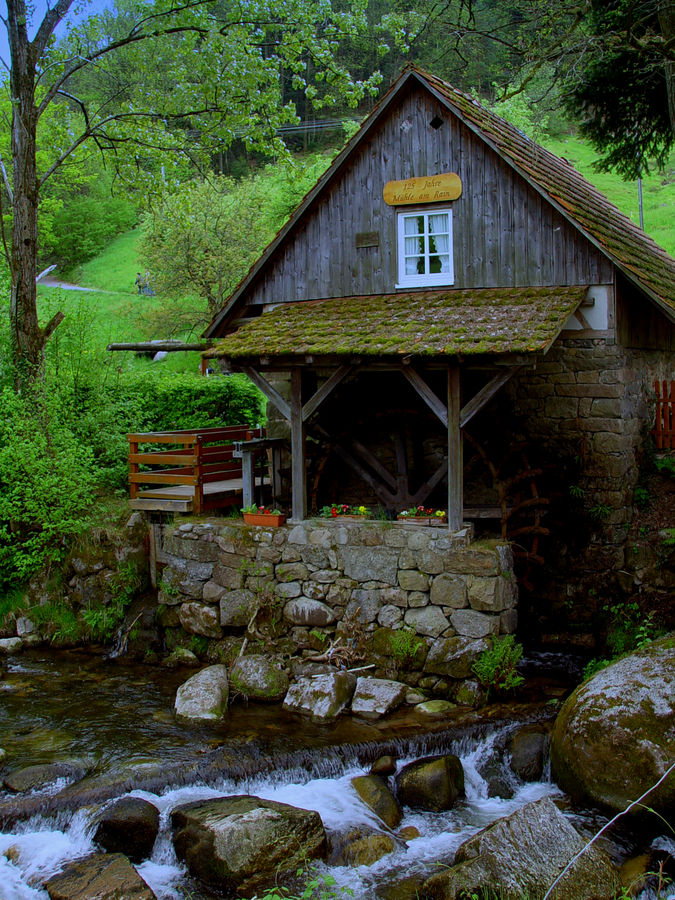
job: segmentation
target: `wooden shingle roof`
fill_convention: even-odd
[[[568,317],[584,301],[586,286],[453,290],[325,299],[285,304],[255,319],[224,339],[204,355],[210,357],[227,357],[235,360],[263,356],[310,356],[414,357],[520,354],[546,351],[561,331]]]
[[[561,213],[599,247],[630,280],[645,291],[662,307],[672,315],[675,311],[675,260],[625,215],[565,160],[558,157],[531,140],[515,127],[441,79],[417,69],[412,69],[419,78],[430,87],[438,98],[452,109],[468,127],[485,140],[541,193],[557,206]]]

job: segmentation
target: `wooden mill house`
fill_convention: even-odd
[[[236,289],[204,334],[217,343],[207,355],[226,370],[245,372],[263,391],[280,420],[277,431],[290,437],[290,456],[285,471],[293,521],[328,502],[367,502],[392,512],[417,504],[447,507],[449,530],[458,530],[466,519],[497,515],[507,536],[530,535],[522,552],[538,557],[537,537],[551,530],[544,514],[551,498],[537,486],[537,476],[564,460],[575,460],[575,486],[586,510],[603,509],[589,539],[608,571],[620,565],[644,429],[650,425],[649,399],[655,378],[671,377],[675,334],[675,261],[573,169],[476,101],[428,73],[411,66],[405,70]],[[526,526],[513,516],[528,515]]]

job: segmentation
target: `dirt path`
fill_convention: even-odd
[[[65,290],[69,290],[85,292],[112,293],[111,291],[102,290],[98,289],[85,287],[66,282],[50,276],[44,276],[37,284],[52,288],[60,288]]]

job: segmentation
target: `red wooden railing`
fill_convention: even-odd
[[[656,399],[655,410],[655,423],[652,432],[657,450],[666,450],[675,449],[675,381],[662,380],[654,383]]]
[[[238,425],[219,428],[206,428],[187,431],[180,431],[128,434],[130,499],[143,498],[140,485],[146,485],[153,489],[153,495],[158,499],[162,497],[160,487],[165,486],[167,499],[172,496],[170,490],[172,486],[188,485],[194,488],[192,511],[199,515],[207,509],[229,503],[221,497],[211,500],[204,497],[204,486],[209,483],[230,481],[242,478],[242,460],[234,456],[234,442],[247,441],[264,436],[264,429]],[[159,445],[156,449],[150,445]]]

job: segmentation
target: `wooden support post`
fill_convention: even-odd
[[[290,405],[291,437],[292,497],[292,512],[291,521],[300,522],[306,518],[306,482],[305,459],[305,428],[303,420],[302,399],[302,369],[296,365],[291,371],[291,401]]]
[[[193,451],[196,462],[193,467],[193,474],[195,477],[192,514],[199,516],[203,514],[204,499],[202,478],[203,474],[202,468],[203,464],[202,447],[202,437],[198,434],[194,446]]]
[[[242,499],[244,507],[251,506],[255,503],[254,457],[253,450],[242,450]]]
[[[448,367],[448,514],[448,526],[450,531],[454,532],[461,529],[463,522],[463,470],[462,437],[460,427],[460,373],[459,366],[455,364]]]
[[[129,467],[129,474],[132,475],[138,474],[140,468],[138,462],[131,462],[131,457],[138,454],[138,441],[129,441],[129,456],[130,460]],[[137,482],[130,481],[130,499],[133,499],[137,498],[139,490]]]

